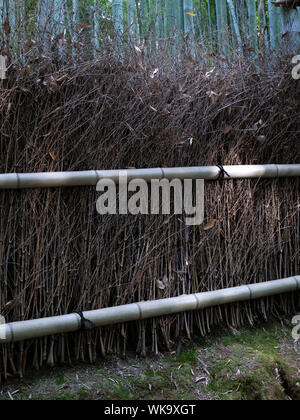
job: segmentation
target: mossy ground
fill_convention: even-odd
[[[205,400],[219,399],[240,400],[300,400],[300,345],[298,349],[292,338],[291,327],[287,324],[270,323],[254,329],[246,329],[241,331],[229,330],[221,331],[207,338],[184,343],[169,353],[163,353],[156,357],[139,358],[132,356],[125,360],[112,358],[100,361],[94,366],[81,364],[73,367],[59,367],[36,373],[28,372],[26,378],[21,381],[12,378],[0,388],[0,399],[31,400],[74,400],[97,399],[125,400],[152,399],[182,400],[186,399]]]

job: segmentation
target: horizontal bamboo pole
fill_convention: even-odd
[[[0,189],[40,188],[49,187],[95,186],[100,179],[110,179],[118,183],[120,178],[126,176],[128,181],[135,179],[143,179],[148,182],[152,179],[194,179],[217,180],[223,172],[224,179],[265,178],[292,177],[300,176],[300,164],[281,165],[273,164],[268,164],[264,165],[242,165],[224,166],[224,172],[217,166],[195,167],[169,168],[136,169],[120,170],[94,170],[74,172],[57,172],[0,174]]]
[[[80,330],[83,326],[88,329],[126,322],[130,321],[141,320],[164,315],[196,310],[242,301],[248,301],[268,296],[291,292],[300,291],[300,276],[294,277],[262,283],[252,284],[225,289],[170,298],[151,301],[147,301],[85,312],[81,314],[77,313],[54,317],[25,321],[16,322],[0,325],[0,343],[5,343],[16,342],[46,336],[63,333],[74,332]]]

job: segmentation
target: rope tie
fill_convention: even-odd
[[[84,317],[83,312],[78,312],[76,313],[80,316],[81,320],[81,326],[80,330],[86,330],[86,324],[90,324],[91,326],[96,327],[96,326],[93,322],[89,320]]]
[[[217,166],[220,170],[219,177],[218,175],[218,180],[223,180],[225,177],[226,176],[230,178],[230,175],[227,173],[222,165],[217,165]]]

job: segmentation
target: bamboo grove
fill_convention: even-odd
[[[194,53],[217,54],[224,58],[236,54],[256,55],[262,53],[271,54],[285,45],[297,47],[300,37],[300,15],[296,7],[275,7],[274,3],[279,0],[120,0],[1,0],[1,14],[3,30],[0,34],[2,47],[11,46],[10,54],[23,55],[41,43],[44,50],[48,49],[52,39],[58,40],[61,51],[72,44],[73,48],[73,56],[79,48],[88,48],[95,56],[103,46],[102,38],[108,32],[121,52],[125,40],[134,40],[137,48],[144,47],[152,56],[166,42],[175,54],[188,42],[194,49]],[[294,0],[285,1],[293,6]]]

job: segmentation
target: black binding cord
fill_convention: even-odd
[[[225,170],[223,166],[224,165],[217,165],[217,166],[220,170],[219,177],[218,175],[218,180],[223,180],[225,177],[226,176],[230,178],[230,176]]]
[[[89,320],[84,317],[83,312],[78,312],[76,313],[80,316],[81,320],[81,330],[86,330],[86,323],[87,323],[93,326],[93,327],[97,327],[96,326],[93,322]]]

